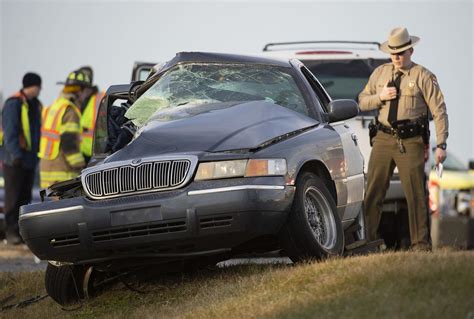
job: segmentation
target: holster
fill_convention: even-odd
[[[378,129],[378,121],[377,117],[374,117],[371,121],[368,126],[369,132],[369,136],[370,146],[373,146],[373,138],[377,135]]]
[[[427,116],[419,119],[423,122],[420,124],[422,127],[422,135],[423,141],[425,145],[429,145],[430,138],[429,121],[429,117]]]

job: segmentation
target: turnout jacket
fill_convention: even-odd
[[[85,167],[85,161],[80,149],[81,132],[80,123],[81,114],[77,106],[73,95],[62,93],[56,101],[44,111],[39,155],[41,159],[40,170],[41,187],[45,188],[54,183],[74,178],[79,175],[81,170]]]

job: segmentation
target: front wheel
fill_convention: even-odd
[[[97,272],[92,266],[76,265],[64,265],[58,266],[48,263],[45,278],[45,285],[48,295],[59,304],[64,305],[79,302],[80,300],[89,298],[94,296],[99,292],[100,284],[99,279],[104,279],[105,274]]]
[[[56,266],[48,263],[45,276],[45,287],[48,294],[51,298],[61,305],[65,305],[77,302],[85,297],[84,296],[82,288],[82,284],[85,273],[83,267],[79,266],[71,266],[67,265],[61,266]]]
[[[335,202],[323,180],[319,177],[309,172],[305,172],[297,179],[295,196],[292,208],[285,226],[283,227],[281,235],[282,245],[288,255],[293,262],[314,258],[319,260],[330,256],[342,254],[343,250],[344,238],[341,221],[337,211]]]

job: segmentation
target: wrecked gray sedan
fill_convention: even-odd
[[[356,137],[343,121],[356,115],[359,109],[353,100],[332,100],[312,73],[297,60],[276,60],[265,58],[213,53],[179,53],[170,61],[162,65],[143,82],[111,87],[99,110],[92,166],[83,170],[79,178],[51,186],[48,193],[60,199],[22,207],[20,221],[21,235],[36,256],[49,262],[46,274],[46,289],[53,299],[62,304],[90,295],[93,279],[105,273],[127,269],[146,264],[163,265],[215,263],[239,254],[277,251],[295,261],[310,258],[318,259],[343,253],[345,245],[364,240],[363,218],[361,212],[364,186],[363,163]]]

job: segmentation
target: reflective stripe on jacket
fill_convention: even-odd
[[[43,117],[43,121],[41,131],[40,147],[38,156],[42,159],[51,160],[56,159],[59,153],[61,133],[67,132],[76,133],[80,133],[80,128],[78,123],[62,123],[63,116],[67,108],[70,107],[80,118],[80,111],[73,103],[64,97],[60,97],[50,106],[44,110]]]
[[[40,148],[41,152],[40,173],[41,187],[45,188],[50,186],[55,183],[75,178],[85,166],[84,158],[80,150],[80,135],[81,131],[80,124],[81,113],[74,103],[75,99],[74,95],[63,92],[61,96],[48,109],[43,115],[44,123],[42,129],[44,136],[42,136]]]
[[[81,127],[82,131],[81,138],[81,152],[86,156],[91,157],[92,155],[93,139],[96,121],[97,114],[100,103],[104,95],[104,92],[97,92],[91,96],[83,112],[81,119]]]

